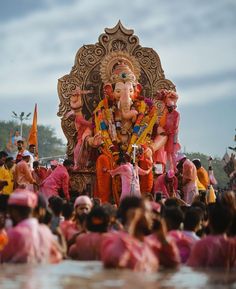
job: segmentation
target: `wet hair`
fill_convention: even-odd
[[[221,234],[225,233],[232,223],[233,217],[232,211],[230,210],[225,206],[218,202],[211,204],[208,206],[209,220],[209,225],[214,234]]]
[[[63,166],[69,166],[74,165],[74,162],[72,160],[66,159],[65,159],[63,163]]]
[[[86,225],[87,223],[87,229],[92,232],[101,232],[99,233],[107,232],[108,227],[109,223],[109,215],[107,211],[102,207],[100,206],[101,207],[97,207],[93,208],[87,216],[87,220]]]
[[[180,226],[184,219],[184,215],[180,208],[178,207],[170,206],[172,207],[166,207],[163,214],[168,228],[168,230],[177,230],[181,227]]]
[[[122,200],[120,205],[118,209],[117,215],[119,219],[120,219],[122,224],[126,224],[127,220],[127,212],[129,209],[142,208],[143,208],[143,201],[141,198],[134,196],[130,197],[127,197]]]
[[[49,203],[49,205],[53,213],[57,216],[61,214],[63,206],[63,199],[57,196],[53,196],[51,197],[50,197],[48,201]]]
[[[184,220],[184,229],[187,230],[191,231],[195,230],[195,229],[202,219],[203,215],[203,213],[201,209],[197,207],[191,207],[186,210]]]
[[[73,205],[70,203],[64,203],[62,209],[62,217],[63,215],[66,220],[67,220],[71,218],[73,214],[74,208],[73,210]]]

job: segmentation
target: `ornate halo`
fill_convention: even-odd
[[[135,77],[136,84],[140,76],[140,67],[139,63],[134,56],[131,55],[126,52],[122,51],[115,51],[113,52],[112,52],[106,56],[104,58],[101,63],[100,72],[103,83],[114,83],[114,79],[112,77],[114,69],[115,66],[120,63],[125,63],[129,68],[131,70]]]

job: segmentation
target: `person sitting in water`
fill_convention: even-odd
[[[12,193],[9,198],[8,203],[9,213],[14,226],[7,231],[8,243],[0,253],[0,259],[2,263],[8,262],[9,263],[57,263],[62,260],[62,256],[59,245],[55,240],[50,230],[46,225],[40,224],[37,219],[32,217],[33,211],[37,204],[37,195],[27,190],[21,189]]]
[[[107,232],[109,223],[109,215],[104,208],[100,206],[101,207],[94,207],[87,216],[86,221],[86,225],[88,232],[78,235],[75,242],[70,248],[69,252],[69,256],[73,259],[80,260],[101,260],[101,244],[105,233]]]

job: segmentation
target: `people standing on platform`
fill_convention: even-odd
[[[149,169],[145,170],[141,169],[136,163],[134,165],[129,162],[126,161],[125,156],[121,155],[117,162],[118,166],[117,168],[108,171],[111,175],[113,177],[117,175],[121,176],[122,189],[120,199],[120,201],[126,197],[129,196],[134,196],[141,197],[140,184],[139,179],[139,175],[147,175],[152,169],[152,165]]]
[[[70,160],[66,159],[65,161],[64,159],[63,165],[59,165],[43,182],[41,187],[41,191],[46,200],[47,200],[52,196],[59,196],[60,190],[62,190],[65,197],[68,201],[70,200],[69,187],[69,172],[73,171],[74,162]]]
[[[207,170],[202,166],[201,161],[200,159],[193,159],[192,161],[194,164],[197,170],[197,176],[200,183],[204,188],[204,192],[205,191],[207,190],[209,185],[210,185],[210,181]],[[200,191],[201,186],[200,189],[198,186],[199,190]]]

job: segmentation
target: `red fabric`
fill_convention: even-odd
[[[79,260],[101,260],[101,242],[102,244],[104,234],[95,232],[87,232],[89,233],[84,233],[80,235],[76,238],[76,242],[70,247],[69,251],[69,255],[72,259]]]
[[[14,227],[8,230],[7,234],[8,236],[8,243],[0,254],[0,258],[1,262],[20,263],[56,263],[62,260],[62,256],[58,249],[58,245],[55,240],[51,232],[47,226],[38,223],[37,219],[31,218],[23,221],[18,224]]]
[[[112,268],[126,268],[131,269],[135,271],[140,271],[153,272],[157,271],[159,263],[157,258],[152,250],[150,243],[146,241],[142,242],[138,240],[124,232],[115,232],[107,234],[102,243],[101,254],[101,258],[103,262],[105,267]]]
[[[228,268],[236,267],[236,238],[227,238],[226,235],[209,235],[196,243],[193,248],[190,257],[188,261],[188,265],[192,267],[221,267]]]

